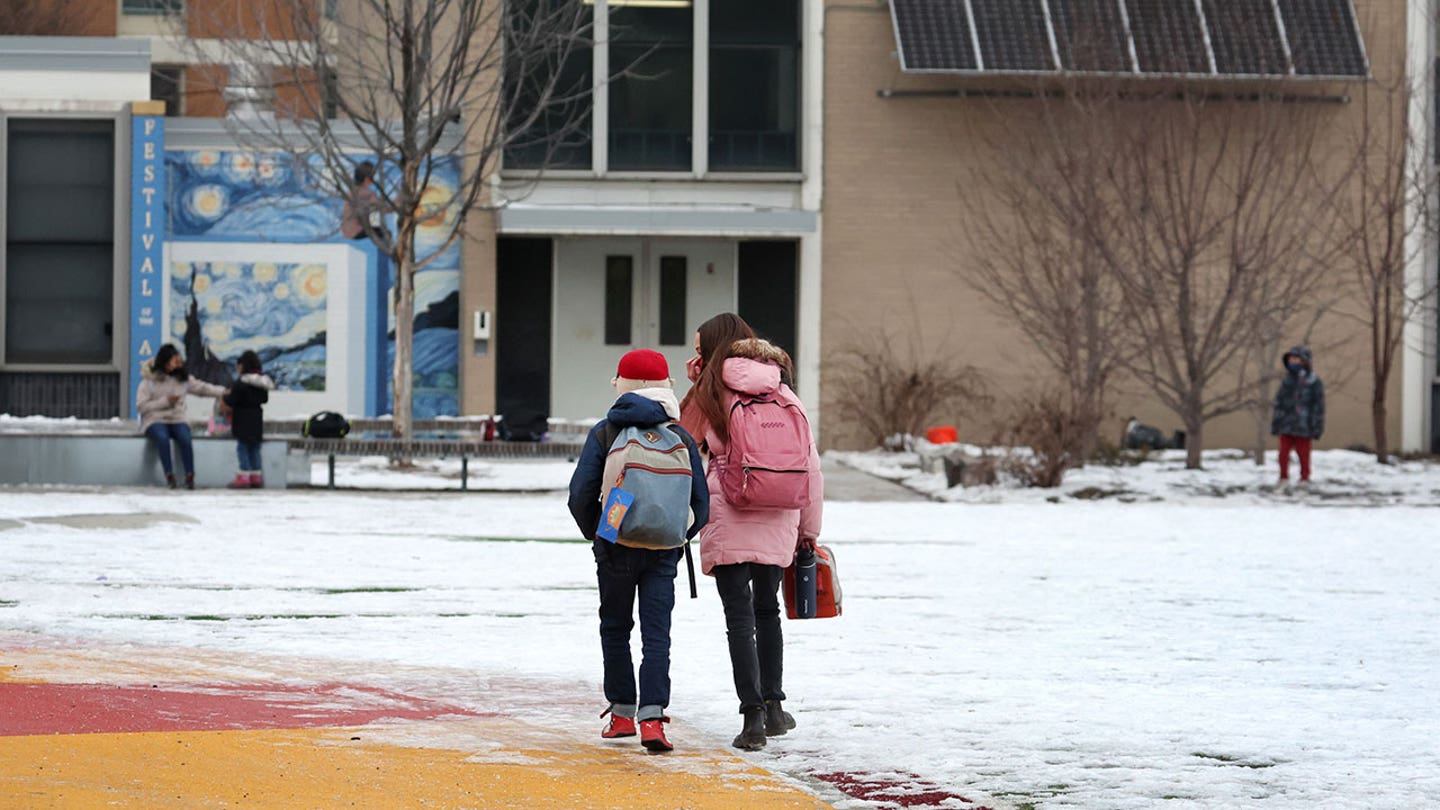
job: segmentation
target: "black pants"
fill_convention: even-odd
[[[741,711],[748,707],[762,707],[765,700],[783,700],[783,639],[781,630],[778,591],[784,569],[778,566],[749,563],[715,566],[712,570],[724,609],[733,676]]]

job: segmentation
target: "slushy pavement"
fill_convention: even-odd
[[[603,808],[829,808],[808,786],[757,767],[677,720],[668,731],[677,751],[648,755],[635,738],[606,742],[597,735],[604,722],[593,717],[594,696],[582,689],[460,671],[244,655],[182,648],[111,645],[24,634],[0,634],[0,808],[146,807]]]

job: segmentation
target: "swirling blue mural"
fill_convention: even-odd
[[[171,333],[176,342],[187,346],[186,334],[198,328],[208,351],[231,368],[244,350],[257,351],[268,373],[282,390],[324,391],[325,387],[328,280],[325,266],[314,264],[213,262],[191,262],[172,265],[170,292]],[[194,324],[187,314],[195,311]]]
[[[264,243],[342,241],[338,230],[343,202],[320,191],[319,173],[327,170],[318,164],[305,164],[285,155],[252,153],[236,150],[170,150],[165,157],[170,180],[169,219],[171,239]],[[416,254],[427,265],[415,275],[414,415],[418,418],[458,414],[460,243],[444,245],[459,212],[449,204],[459,183],[457,160],[436,160],[421,206],[426,216],[416,234]],[[291,304],[277,303],[273,287],[255,281],[254,266],[224,278],[231,283],[219,313],[201,313],[209,329],[253,339],[259,335],[253,317],[285,309]],[[314,385],[312,373],[318,367],[323,385],[324,336],[322,319],[319,344],[295,349],[305,355],[276,354],[296,364],[296,374],[288,384]],[[371,358],[369,362],[386,364],[377,376],[383,382],[385,403],[392,401],[394,315],[391,309],[386,320],[386,358]],[[189,290],[190,280],[171,280]],[[175,277],[186,275],[184,267],[174,272]],[[211,346],[217,356],[226,356],[221,349]],[[387,283],[394,289],[393,271]],[[275,268],[304,266],[276,264]]]

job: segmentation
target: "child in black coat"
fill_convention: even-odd
[[[230,488],[260,488],[264,487],[261,448],[263,440],[263,406],[268,400],[268,393],[275,388],[274,382],[264,374],[259,357],[254,351],[246,350],[236,363],[239,378],[222,400],[232,409],[232,435],[236,438],[239,470]]]

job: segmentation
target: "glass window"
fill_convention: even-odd
[[[587,169],[591,167],[593,56],[589,39],[592,7],[555,0],[526,0],[507,5],[512,22],[506,33],[505,103],[509,105],[509,138],[504,150],[504,165],[508,168],[531,169]]]
[[[9,122],[6,182],[5,363],[66,364],[109,363],[112,359],[114,260],[114,127],[111,121],[39,120],[13,119]]]
[[[614,77],[609,85],[609,168],[613,170],[685,171],[691,168],[692,113],[693,13],[690,7],[657,7],[625,6],[610,8],[610,69]]]
[[[628,255],[614,255],[606,257],[605,302],[605,345],[630,345],[632,338],[632,323],[633,257]]]
[[[136,15],[153,15],[179,13],[183,6],[183,0],[123,0],[122,7],[122,13]]]
[[[798,0],[727,0],[711,4],[711,28],[709,90],[709,168],[716,171],[795,171],[799,169],[800,7]]]
[[[166,116],[183,116],[182,101],[183,103],[182,84],[183,66],[156,65],[152,68],[150,99],[166,102]]]
[[[687,275],[687,259],[683,256],[663,256],[660,261],[659,343],[668,346],[682,346],[687,344],[689,336],[686,329]]]

